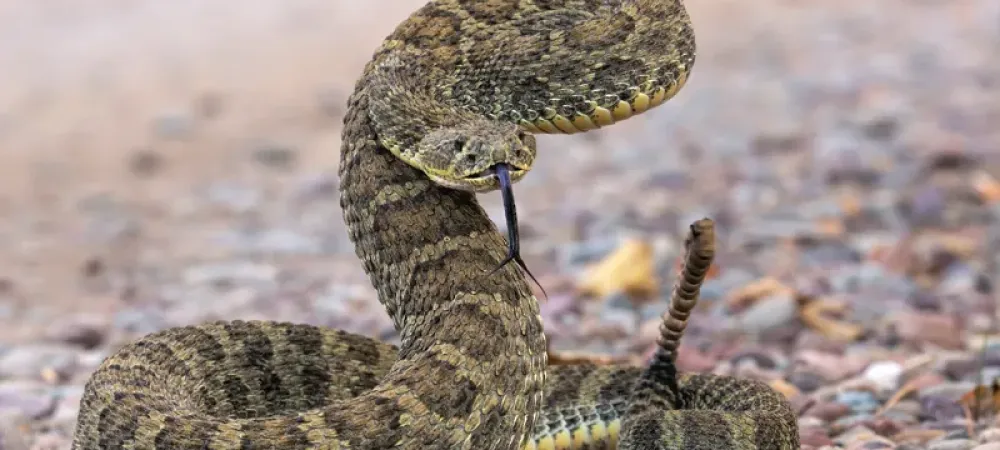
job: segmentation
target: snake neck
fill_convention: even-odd
[[[400,358],[379,388],[394,393],[401,388],[418,396],[445,396],[423,402],[444,417],[459,413],[454,419],[476,436],[508,437],[524,435],[534,423],[534,416],[540,408],[546,361],[546,349],[538,305],[522,275],[511,267],[489,275],[507,251],[503,239],[471,193],[446,189],[430,182],[424,174],[404,163],[379,144],[369,114],[370,100],[363,77],[350,100],[344,128],[340,168],[342,208],[350,237],[380,299],[401,335]],[[455,390],[459,395],[442,395],[441,390]]]

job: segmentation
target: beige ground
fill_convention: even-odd
[[[341,106],[357,73],[381,38],[423,0],[250,0],[239,2],[176,0],[0,1],[0,216],[0,300],[9,306],[0,319],[12,322],[0,337],[12,338],[34,325],[20,320],[24,308],[113,312],[120,300],[106,291],[81,288],[86,261],[98,255],[112,265],[128,266],[135,258],[159,261],[168,266],[192,259],[211,259],[218,251],[183,225],[192,223],[230,225],[228,217],[191,215],[178,199],[196,195],[194,188],[212,179],[250,180],[280,192],[292,175],[255,169],[246,154],[250,143],[264,139],[278,139],[300,147],[298,171],[320,172],[336,170],[340,116],[323,115],[318,100],[322,94]],[[688,90],[734,87],[719,80],[736,77],[750,54],[757,59],[765,52],[808,54],[817,41],[812,25],[830,17],[871,19],[883,24],[887,34],[856,53],[876,58],[921,35],[921,25],[905,28],[906,20],[942,21],[946,35],[964,36],[959,24],[983,21],[984,2],[909,2],[825,1],[821,2],[689,0],[700,43],[698,68]],[[742,102],[719,101],[701,116],[733,130],[763,127],[769,108],[784,108],[767,89],[751,80],[740,88]],[[93,233],[95,214],[80,212],[87,199],[98,199],[107,193],[143,223],[142,235],[109,239]],[[155,118],[175,112],[197,116],[198,102],[213,95],[221,99],[222,111],[216,119],[198,119],[189,139],[170,141],[154,135]],[[135,152],[149,149],[164,157],[163,172],[156,177],[138,177],[127,167]],[[363,281],[361,270],[351,254],[345,252],[339,276]],[[851,70],[852,57],[838,52],[830,73]],[[783,68],[818,73],[815,54],[800,66],[786,61]],[[630,124],[603,131],[605,137],[624,136],[641,125]],[[989,56],[990,47],[968,48],[970,64]],[[535,200],[522,195],[527,211]],[[773,27],[765,42],[760,32]],[[898,19],[896,7],[908,10]],[[675,109],[654,114],[676,115]]]

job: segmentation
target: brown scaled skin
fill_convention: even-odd
[[[267,322],[223,322],[165,330],[145,337],[111,355],[91,377],[83,395],[73,447],[77,450],[153,449],[442,449],[499,450],[555,448],[577,441],[597,448],[617,442],[623,418],[632,432],[619,449],[798,449],[795,418],[782,396],[759,382],[706,375],[679,375],[666,393],[671,409],[632,419],[625,416],[642,369],[631,367],[564,366],[547,368],[545,339],[537,304],[522,274],[510,265],[486,277],[506,255],[505,242],[469,190],[446,188],[452,182],[479,190],[468,178],[470,171],[496,163],[525,164],[527,140],[518,149],[508,143],[519,137],[512,124],[529,133],[575,133],[613,124],[665,102],[682,87],[695,61],[692,24],[679,0],[444,0],[428,3],[396,28],[367,65],[350,98],[343,130],[340,169],[341,203],[350,238],[386,310],[401,333],[399,349],[359,335],[310,326]],[[481,143],[477,162],[469,167],[433,159],[441,136]],[[670,378],[669,368],[656,368]]]

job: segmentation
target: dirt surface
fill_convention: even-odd
[[[960,399],[983,377],[1000,376],[1000,348],[982,344],[994,334],[1000,227],[1000,2],[992,1],[821,0],[812,2],[689,0],[700,49],[694,74],[679,96],[661,108],[605,130],[574,136],[542,136],[536,168],[516,188],[526,260],[551,296],[542,309],[554,348],[636,358],[650,349],[686,224],[705,215],[717,220],[721,238],[718,265],[682,348],[681,368],[758,377],[773,383],[800,407],[804,448],[999,448],[1000,432],[990,415],[970,430]],[[105,355],[121,344],[156,329],[214,319],[281,319],[340,327],[392,341],[397,338],[348,242],[337,203],[337,167],[341,118],[355,78],[383,36],[424,1],[251,0],[235,3],[180,0],[0,2],[0,312],[0,449],[67,449],[82,383]],[[650,291],[625,286],[595,293],[586,289],[597,275],[630,280],[648,258]],[[589,266],[637,248],[636,263],[594,275]],[[502,218],[497,194],[482,197],[494,220]]]

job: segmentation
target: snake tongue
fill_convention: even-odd
[[[507,230],[508,232],[508,253],[504,260],[491,273],[491,275],[512,261],[514,261],[539,287],[542,291],[543,295],[547,298],[547,294],[542,286],[526,266],[520,255],[518,228],[516,210],[516,206],[513,194],[512,182],[510,177],[508,164],[501,163],[492,167],[498,179],[500,189],[503,203]]]

